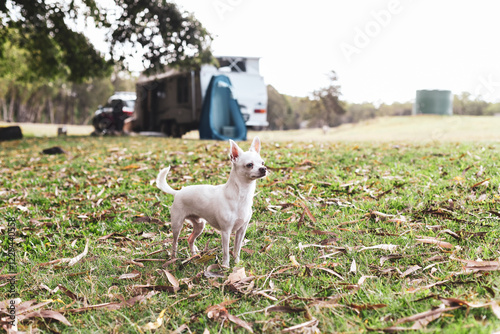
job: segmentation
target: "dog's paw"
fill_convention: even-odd
[[[196,245],[193,245],[190,247],[192,255],[195,255],[199,253],[199,250]]]

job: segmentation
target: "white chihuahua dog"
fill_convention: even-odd
[[[185,220],[189,220],[193,226],[193,231],[187,240],[192,254],[196,254],[198,250],[194,243],[197,237],[202,233],[206,221],[213,227],[221,232],[223,255],[222,265],[229,268],[229,244],[231,232],[235,232],[234,253],[236,263],[238,263],[242,244],[252,213],[253,198],[256,186],[256,179],[266,176],[267,170],[260,155],[261,144],[259,138],[255,136],[249,150],[245,153],[234,141],[230,140],[230,156],[232,167],[227,183],[222,185],[194,185],[185,187],[180,190],[174,190],[167,183],[165,179],[171,167],[160,170],[156,182],[158,188],[169,194],[174,195],[174,199],[171,209],[171,223],[173,234],[173,248],[172,257],[176,257],[178,238]]]

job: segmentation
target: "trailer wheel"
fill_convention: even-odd
[[[184,129],[183,125],[178,124],[175,120],[170,120],[172,121],[167,121],[162,123],[161,130],[161,132],[165,133],[168,137],[179,138],[181,138],[184,133]]]
[[[176,122],[175,122],[173,130],[173,137],[176,138],[182,138],[183,134],[185,134],[186,133],[184,124],[180,124]]]
[[[162,121],[160,125],[160,132],[164,133],[167,137],[169,137],[171,136],[169,126],[169,122],[167,121]]]

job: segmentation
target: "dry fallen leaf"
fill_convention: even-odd
[[[40,310],[42,311],[37,311],[26,314],[22,314],[17,316],[17,321],[20,322],[26,319],[34,318],[53,319],[61,322],[68,326],[72,326],[70,322],[60,313],[56,311],[48,310]]]
[[[131,288],[137,291],[149,291],[147,290],[156,291],[167,291],[173,293],[177,292],[176,291],[174,287],[166,285],[156,285],[147,284],[143,285],[132,285]]]
[[[416,241],[418,241],[422,243],[431,244],[437,245],[437,246],[442,248],[453,249],[453,245],[447,242],[429,238],[423,238],[421,239],[416,239]]]
[[[175,330],[169,333],[172,334],[179,334],[185,331],[186,330],[188,330],[189,333],[192,333],[187,324],[184,324],[182,325]]]
[[[174,288],[174,291],[178,291],[180,289],[180,285],[178,280],[168,271],[164,269],[162,271],[164,272],[167,277],[167,278]]]
[[[145,295],[138,295],[136,296],[131,298],[123,302],[119,303],[106,303],[94,305],[92,305],[85,307],[74,309],[65,309],[64,312],[73,313],[78,313],[85,312],[91,310],[99,309],[116,310],[126,306],[130,307],[134,305],[135,303],[140,302],[145,299]]]
[[[500,261],[480,261],[466,260],[458,258],[452,256],[452,257],[449,258],[455,260],[462,262],[467,264],[466,265],[465,269],[467,269],[477,271],[496,271],[500,270]]]
[[[415,322],[411,328],[412,329],[418,330],[423,329],[431,322],[441,317],[442,313],[434,313],[436,314],[431,314],[427,316],[416,321]]]
[[[407,293],[415,293],[423,290],[427,290],[435,286],[443,285],[444,284],[450,281],[448,280],[442,280],[444,281],[440,281],[421,287],[413,288],[409,288],[407,291]]]
[[[232,322],[247,330],[251,333],[253,333],[253,330],[250,324],[239,318],[230,314],[228,314],[228,319]]]
[[[415,265],[410,267],[407,270],[401,274],[402,279],[403,278],[411,274],[420,269],[421,269],[421,267],[417,265]]]
[[[354,273],[355,275],[357,271],[357,267],[355,259],[354,258],[351,264],[349,273]]]
[[[53,294],[58,291],[59,291],[59,287],[57,287],[53,289],[51,289],[46,285],[42,283],[40,284],[40,288],[41,288],[47,291],[51,294]]]
[[[359,311],[366,310],[374,310],[387,307],[387,305],[385,304],[365,304],[361,305],[353,304],[348,304],[348,306]]]
[[[500,307],[497,301],[492,301],[491,304],[491,308],[493,312],[497,317],[499,320],[500,318]]]
[[[444,312],[454,310],[460,307],[460,306],[445,308],[444,305],[441,307],[433,310],[427,311],[403,318],[396,321],[394,326],[372,331],[381,331],[389,333],[404,331],[410,331],[419,330],[423,329],[426,325],[432,321],[437,319],[442,316]],[[410,327],[400,327],[396,325],[408,322],[416,322]]]
[[[166,309],[163,309],[160,313],[158,317],[154,323],[152,322],[150,322],[142,327],[142,329],[147,330],[152,330],[157,329],[162,326],[163,322],[163,318],[166,311]]]
[[[57,288],[61,290],[64,294],[70,298],[70,299],[79,301],[83,301],[83,298],[79,297],[74,293],[62,285],[60,284],[59,283]]]
[[[267,312],[274,312],[289,313],[289,314],[306,312],[306,309],[304,308],[294,308],[289,306],[283,305],[285,306],[274,306],[266,309]]]
[[[70,267],[74,265],[82,259],[83,257],[87,255],[88,251],[89,240],[87,239],[84,251],[80,254],[77,256],[73,258],[69,261],[68,266]]]
[[[208,278],[217,277],[223,277],[225,276],[223,272],[217,270],[221,270],[223,268],[218,264],[213,264],[209,266],[204,270],[204,276]]]
[[[319,328],[318,330],[317,326],[319,323],[318,319],[313,318],[312,320],[290,327],[283,329],[282,332],[294,332],[298,330],[302,330],[306,328],[308,329],[307,332],[310,333],[320,333]]]
[[[299,202],[299,205],[304,209],[303,216],[304,214],[308,216],[312,222],[316,223],[316,219],[304,202]]]
[[[140,277],[141,273],[137,271],[133,271],[133,272],[120,275],[120,276],[117,278],[121,280],[126,279],[134,279]]]
[[[470,188],[473,189],[481,185],[488,186],[490,178],[489,178],[487,179],[486,179],[475,184]]]
[[[294,255],[291,255],[289,258],[291,262],[294,267],[300,267],[300,265],[297,261]]]
[[[373,249],[378,249],[387,250],[391,252],[393,252],[398,246],[399,245],[385,244],[381,244],[377,245],[368,247],[363,247],[358,251],[361,251]]]
[[[140,166],[136,164],[132,164],[121,168],[123,170],[139,169],[140,167]]]
[[[377,278],[377,276],[373,276],[371,275],[369,276],[362,276],[358,281],[357,285],[359,286],[363,285],[366,279],[369,278]]]
[[[321,270],[322,270],[331,274],[337,277],[342,280],[344,280],[344,278],[339,274],[333,270],[319,266],[315,266],[314,268]]]
[[[16,307],[16,311],[17,321],[20,322],[26,319],[36,318],[49,319],[53,319],[61,322],[68,326],[72,326],[71,324],[60,312],[51,310],[43,310],[42,308],[46,307],[49,304],[54,302],[54,300],[50,300],[40,303],[36,304],[34,300],[27,301],[22,303],[20,298],[15,299]],[[10,315],[8,308],[10,304],[10,300],[7,300],[0,302],[0,315]],[[2,322],[7,321],[7,317],[1,317]],[[3,326],[4,329],[7,329],[6,326]]]
[[[253,333],[253,330],[250,324],[237,317],[230,314],[225,307],[227,305],[235,301],[236,300],[231,300],[223,303],[211,306],[206,310],[207,316],[212,319],[218,321],[222,320],[223,321],[228,320],[234,323],[247,330],[251,333]]]
[[[245,268],[241,267],[243,268],[235,268],[233,269],[233,273],[229,274],[227,282],[230,283],[235,283],[240,281],[247,277],[245,272]]]
[[[460,307],[461,306],[456,306],[454,307],[448,307],[450,308],[441,307],[434,310],[422,312],[411,316],[400,319],[396,321],[396,325],[409,322],[412,322],[424,319],[428,319],[429,317],[433,317],[437,315],[440,315],[445,312],[449,311],[454,310]]]
[[[140,236],[143,238],[147,239],[151,239],[155,237],[157,233],[153,232],[148,232],[150,233],[142,232],[144,233]]]

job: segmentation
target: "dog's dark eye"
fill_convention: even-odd
[[[249,163],[245,166],[248,168],[252,168],[253,167],[253,163]]]

